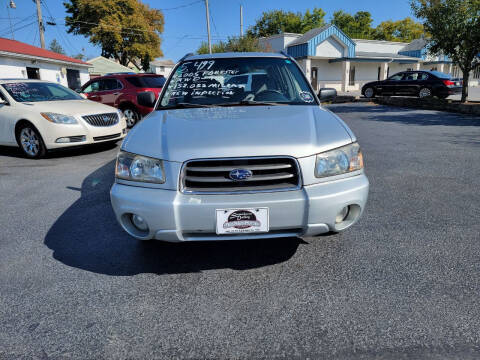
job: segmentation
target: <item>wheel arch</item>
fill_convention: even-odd
[[[133,109],[137,111],[138,113],[138,109],[136,105],[132,102],[128,100],[125,100],[118,105],[118,109],[122,111],[126,109]]]
[[[27,119],[20,119],[15,123],[14,130],[15,139],[16,139],[18,145],[20,146],[20,144],[18,144],[18,137],[19,133],[23,126],[27,125],[33,127],[38,133],[41,137],[41,134],[37,127],[30,121]]]

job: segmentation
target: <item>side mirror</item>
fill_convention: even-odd
[[[149,91],[144,91],[146,92],[141,92],[137,94],[137,101],[139,105],[152,108],[153,107],[154,107],[156,100],[155,95],[153,92]]]
[[[335,99],[337,95],[337,93],[336,89],[332,88],[323,88],[319,90],[318,96],[321,101],[330,101]]]

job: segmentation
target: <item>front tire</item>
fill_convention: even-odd
[[[418,97],[421,98],[430,98],[432,96],[432,92],[431,89],[424,87],[425,88],[421,88],[419,91]]]
[[[126,119],[127,125],[128,128],[132,128],[140,119],[140,115],[136,109],[132,108],[128,108],[122,111]]]
[[[375,92],[373,88],[369,87],[364,91],[364,96],[367,98],[373,98],[375,96]]]
[[[33,125],[29,124],[25,124],[20,127],[17,133],[17,142],[24,155],[28,158],[35,159],[41,158],[45,156],[46,152],[46,148],[42,138],[39,132]]]

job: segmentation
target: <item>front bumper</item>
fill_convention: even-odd
[[[293,236],[312,236],[331,231],[342,231],[357,222],[364,209],[368,197],[369,183],[367,177],[363,174],[339,180],[306,186],[299,190],[292,191],[229,195],[191,195],[183,194],[178,191],[139,187],[115,183],[111,190],[111,202],[118,221],[129,234],[141,240],[155,239],[175,242],[182,241],[251,239]],[[216,209],[242,209],[268,206],[270,229],[268,233],[222,235],[216,235]],[[138,214],[148,223],[149,231],[139,232],[130,221],[130,214]],[[344,222],[336,224],[335,219],[340,210],[349,204],[352,209]]]

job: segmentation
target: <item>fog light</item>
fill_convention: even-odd
[[[122,131],[123,134],[126,134],[126,129],[125,127]]]
[[[131,220],[133,224],[138,230],[143,231],[143,232],[148,230],[148,226],[146,222],[143,218],[138,215],[132,213]]]
[[[68,143],[70,142],[70,138],[66,137],[61,137],[63,138],[58,138],[56,141],[56,143]]]
[[[337,224],[343,222],[348,216],[350,208],[350,206],[345,206],[337,215],[335,221]]]

